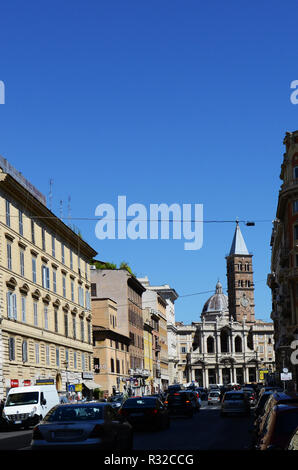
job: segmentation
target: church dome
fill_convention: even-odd
[[[216,285],[215,295],[214,293],[205,303],[202,312],[202,316],[204,316],[207,320],[207,316],[212,316],[211,317],[228,312],[228,298],[223,292],[221,284],[219,280]]]

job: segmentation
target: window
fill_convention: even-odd
[[[81,341],[84,342],[84,320],[82,317],[80,321],[81,327]]]
[[[32,280],[35,284],[36,282],[36,257],[32,257]]]
[[[48,308],[46,305],[44,308],[44,327],[47,331],[48,329]]]
[[[19,210],[19,233],[22,237],[23,235],[23,214],[21,210]]]
[[[293,174],[294,178],[294,179],[298,179],[298,167],[296,167],[298,166],[294,167],[293,171],[294,175]]]
[[[76,339],[76,318],[74,315],[72,319],[73,334],[73,338]]]
[[[14,361],[15,359],[15,341],[13,337],[10,337],[9,340],[9,359],[10,361]]]
[[[57,284],[56,279],[57,275],[55,267],[53,270],[53,290],[56,294],[57,290]]]
[[[46,365],[50,365],[50,349],[49,345],[46,345]]]
[[[120,362],[117,358],[116,363],[116,371],[119,375],[120,371]]]
[[[20,272],[21,276],[24,276],[24,251],[22,248],[20,251]]]
[[[63,242],[61,242],[61,259],[63,264],[65,264],[65,250]]]
[[[81,355],[82,366],[82,370],[84,371],[86,370],[85,363],[85,355],[83,352]]]
[[[45,230],[42,226],[42,248],[45,252],[46,248],[45,235]]]
[[[114,369],[114,360],[115,359],[111,358],[111,371],[113,374],[115,370]]]
[[[295,225],[294,228],[294,239],[297,240],[298,240],[298,225]]]
[[[55,259],[55,237],[56,236],[52,235],[52,255]]]
[[[89,263],[85,262],[85,275],[87,281],[88,279],[88,264]]]
[[[96,297],[97,295],[97,287],[96,283],[91,283],[91,296]]]
[[[71,249],[70,250],[70,268],[73,269],[73,253]]]
[[[57,334],[58,330],[58,313],[57,309],[54,309],[54,325],[55,331]]]
[[[38,326],[38,306],[37,302],[33,302],[33,316],[34,326]]]
[[[9,242],[7,242],[7,268],[10,270],[12,270],[12,250],[11,243]]]
[[[64,273],[62,276],[63,295],[63,297],[66,297],[66,276]]]
[[[25,339],[22,343],[22,362],[28,362],[28,353],[27,342]]]
[[[35,220],[31,219],[31,239],[33,244],[35,244],[35,232],[34,221]]]
[[[91,326],[90,321],[88,321],[87,326],[88,342],[90,345],[91,343]]]
[[[22,318],[22,322],[26,322],[26,297],[22,296],[21,298],[21,302]]]
[[[86,291],[85,294],[85,299],[86,309],[90,309],[89,310],[91,309],[90,300],[90,295],[89,291]]]
[[[7,311],[8,319],[12,319],[16,320],[17,318],[17,309],[16,298],[16,294],[10,291],[8,292],[7,293]]]
[[[40,360],[39,351],[39,344],[37,343],[35,343],[35,360],[36,364],[39,364]]]
[[[64,322],[65,336],[68,337],[68,316],[66,312],[64,315]]]
[[[77,369],[77,354],[75,350],[74,353],[74,369]]]
[[[71,300],[74,301],[74,281],[75,280],[71,279]]]
[[[42,268],[42,286],[45,288],[50,289],[50,283],[49,272],[49,268],[47,266],[43,265]]]
[[[80,285],[78,288],[78,295],[79,305],[83,307],[84,307],[84,294],[83,289]]]
[[[59,368],[60,364],[60,354],[59,347],[56,347],[56,366],[58,366]]]
[[[10,202],[6,200],[6,225],[10,227]]]

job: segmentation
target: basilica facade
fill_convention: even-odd
[[[274,336],[273,323],[255,319],[255,313],[252,256],[248,251],[237,221],[233,240],[229,254],[226,258],[227,264],[227,284],[228,296],[223,293],[222,284],[218,281],[215,288],[215,293],[205,302],[201,315],[201,321],[185,325],[181,322],[176,322],[178,353],[179,360],[178,367],[178,382],[185,384],[192,382],[197,382],[199,386],[207,387],[211,384],[250,383],[262,381],[263,374],[274,372],[275,368],[274,348],[273,344]]]

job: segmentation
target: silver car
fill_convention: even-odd
[[[221,417],[225,416],[229,414],[241,414],[250,415],[250,407],[248,399],[243,391],[230,391],[225,393],[222,400],[221,411]]]
[[[132,426],[122,417],[117,412],[109,403],[92,402],[88,403],[65,404],[55,406],[33,430],[31,445],[31,450],[70,449],[102,449],[125,450],[132,449],[133,445],[133,435]]]
[[[211,391],[208,396],[208,405],[219,404],[220,402],[220,391]]]

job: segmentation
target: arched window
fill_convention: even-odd
[[[220,338],[221,348],[221,352],[229,352],[229,336],[227,330],[222,330],[221,333]]]
[[[241,337],[237,336],[236,335],[235,342],[235,350],[236,354],[238,352],[242,352],[242,342]]]
[[[207,339],[207,352],[210,353],[214,353],[214,338],[211,336],[210,335]]]

